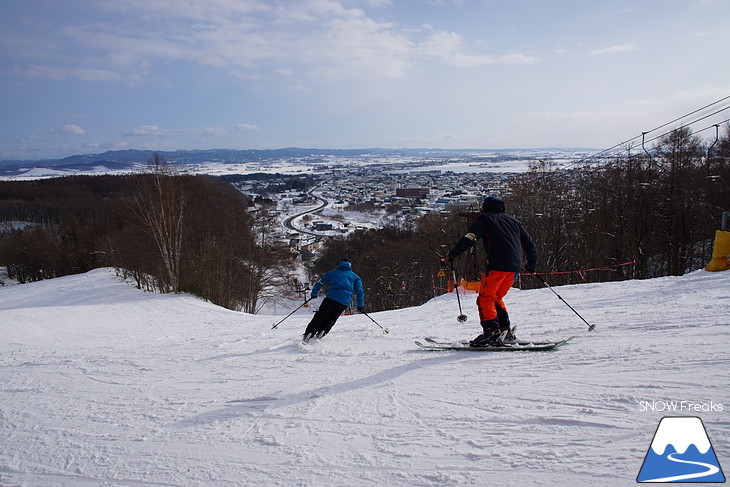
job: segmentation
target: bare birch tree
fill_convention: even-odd
[[[134,200],[132,207],[142,229],[154,239],[167,277],[167,282],[161,285],[161,291],[178,292],[179,288],[182,257],[182,250],[184,219],[188,201],[177,172],[159,153],[155,153],[149,163],[149,173],[140,175],[136,180]]]

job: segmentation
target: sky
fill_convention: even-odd
[[[1,0],[0,5],[0,159],[35,159],[126,149],[164,150],[221,148],[254,149],[292,147],[325,148],[607,148],[730,95],[730,0],[623,0],[604,2],[577,0],[303,0],[299,1],[257,0]],[[698,130],[730,119],[730,108],[696,126]]]

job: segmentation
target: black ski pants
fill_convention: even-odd
[[[305,336],[313,336],[319,334],[319,336],[323,336],[328,333],[347,306],[329,298],[325,297],[322,302],[319,308],[305,330]]]

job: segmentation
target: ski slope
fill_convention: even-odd
[[[293,309],[278,309],[275,315],[251,315],[226,310],[190,296],[144,293],[119,280],[109,269],[97,269],[86,274],[0,288],[0,486],[470,486],[632,486],[663,416],[700,416],[721,464],[730,466],[730,272],[695,272],[685,276],[554,288],[597,329],[593,334],[550,290],[513,291],[505,298],[520,338],[555,339],[578,335],[570,344],[553,352],[476,353],[420,351],[413,341],[428,336],[449,340],[471,338],[480,331],[473,294],[461,299],[468,322],[459,324],[456,296],[443,295],[420,307],[369,314],[391,332],[384,333],[364,315],[343,316],[324,341],[301,346],[299,340],[314,308],[303,308],[272,331],[271,326]]]

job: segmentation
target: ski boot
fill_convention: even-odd
[[[509,316],[507,311],[499,305],[496,306],[497,315],[497,319],[502,337],[503,343],[515,343],[517,340],[515,333],[515,327],[511,327],[510,322]]]
[[[469,342],[469,345],[473,347],[498,346],[505,344],[502,339],[502,332],[500,329],[498,321],[496,319],[482,322],[481,324],[484,331],[483,333],[479,335]]]
[[[324,335],[325,334],[322,330],[317,332],[306,332],[303,336],[302,342],[303,344],[307,344],[310,340],[315,339],[321,339]]]
[[[513,344],[518,342],[518,340],[515,333],[516,327],[501,328],[500,326],[500,330],[502,341],[506,344]]]

